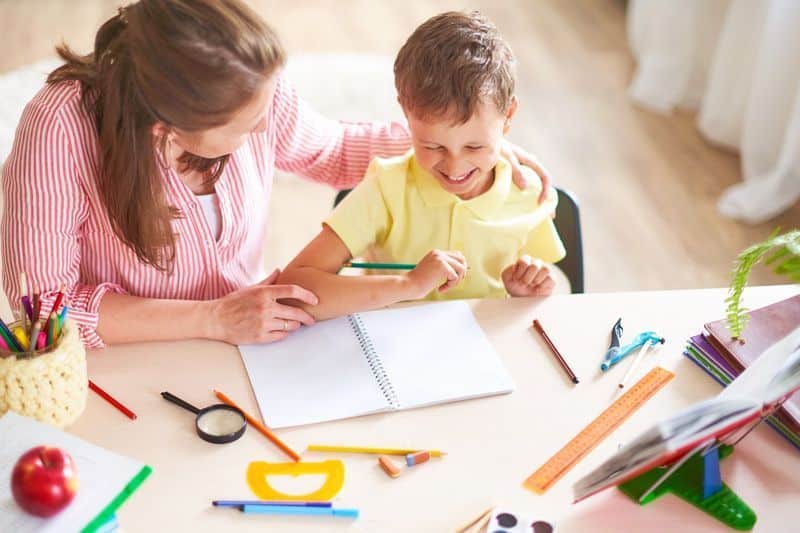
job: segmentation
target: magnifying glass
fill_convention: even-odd
[[[161,393],[163,398],[195,414],[196,418],[195,422],[197,434],[204,440],[216,444],[228,443],[239,439],[244,433],[247,426],[245,417],[241,410],[225,404],[216,404],[200,409],[170,393],[165,391]]]

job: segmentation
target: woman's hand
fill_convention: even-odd
[[[525,189],[529,184],[522,171],[523,166],[533,169],[540,178],[542,185],[542,190],[538,200],[539,204],[543,203],[547,197],[548,190],[552,184],[552,180],[548,172],[536,157],[507,140],[504,140],[500,152],[502,156],[509,160],[512,167],[512,179],[519,189]]]
[[[466,259],[460,251],[453,251],[431,250],[407,276],[412,288],[412,298],[422,298],[438,287],[439,292],[445,292],[458,284],[466,274],[467,268]]]
[[[548,296],[552,294],[555,286],[555,281],[551,274],[550,267],[538,259],[531,259],[528,255],[523,255],[517,262],[511,265],[504,270],[501,276],[507,291],[512,296],[520,297],[531,296]]]
[[[291,299],[314,305],[318,303],[317,297],[311,292],[296,285],[273,285],[281,272],[277,268],[270,276],[258,284],[238,290],[211,302],[211,312],[209,337],[233,344],[262,343],[273,342],[285,338],[290,332],[299,328],[301,324],[310,325],[314,323],[313,317],[303,310],[292,306],[280,303],[281,299]]]

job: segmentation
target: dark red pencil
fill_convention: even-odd
[[[577,377],[553,343],[545,331],[538,319],[533,320],[533,327],[543,339],[561,366],[574,384],[580,383]]]

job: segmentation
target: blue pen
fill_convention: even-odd
[[[609,357],[609,353],[607,351],[607,356],[601,365],[601,370],[605,372],[612,366],[619,362],[625,357],[644,345],[645,343],[650,342],[654,344],[658,342],[663,342],[662,338],[653,331],[649,331],[638,334],[631,343],[622,347],[617,350]]]
[[[331,516],[349,518],[358,518],[359,514],[359,509],[351,509],[314,507],[259,505],[244,505],[242,509],[243,513],[256,514],[285,515],[302,515],[325,516]]]
[[[328,508],[332,507],[332,502],[284,501],[272,501],[250,500],[216,500],[212,502],[213,506],[222,507],[232,507],[241,508],[247,505],[255,506],[260,505],[278,506],[299,507],[315,507]]]

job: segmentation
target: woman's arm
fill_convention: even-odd
[[[398,122],[346,122],[327,119],[315,111],[300,97],[285,77],[281,75],[270,111],[270,120],[274,121],[276,129],[276,166],[282,170],[299,174],[330,185],[338,189],[351,188],[357,184],[364,175],[370,161],[375,157],[388,157],[406,152],[411,146],[410,136],[406,125]]]
[[[40,319],[46,319],[54,302],[60,285],[65,284],[70,318],[78,324],[82,340],[87,346],[98,347],[104,345],[95,330],[97,323],[97,307],[101,298],[108,292],[121,292],[122,288],[113,284],[90,286],[79,284],[81,227],[88,213],[88,200],[79,180],[67,134],[58,111],[35,99],[25,109],[18,126],[12,150],[3,168],[3,189],[5,204],[0,231],[2,238],[3,287],[11,305],[15,307],[20,300],[19,273],[25,271],[31,293],[38,287],[42,301]]]
[[[241,344],[271,342],[282,339],[302,324],[310,325],[315,322],[307,312],[282,302],[290,299],[312,307],[318,299],[308,291],[296,286],[274,284],[280,273],[277,269],[261,283],[241,289],[216,300],[204,301],[174,300],[144,298],[121,294],[107,294],[99,304],[99,321],[96,331],[106,343],[115,343],[203,338]]]
[[[349,276],[336,274],[351,257],[350,252],[335,232],[326,225],[317,237],[308,244],[288,266],[280,276],[279,282],[303,286],[318,296],[319,302],[313,306],[297,303],[319,321],[351,313],[384,307],[397,302],[422,298],[438,286],[442,293],[462,280],[466,272],[466,263],[463,255],[458,252],[431,251],[412,272],[402,275],[365,275]]]
[[[370,161],[375,157],[388,157],[405,153],[411,146],[410,134],[406,124],[397,122],[350,122],[330,120],[320,115],[301,99],[285,77],[280,77],[269,117],[276,125],[276,166],[282,170],[302,175],[321,182],[327,183],[338,189],[352,188],[361,180]],[[540,203],[544,202],[546,192],[551,182],[550,175],[534,156],[506,140],[501,153],[511,162],[513,180],[521,190],[527,187],[528,181],[523,174],[523,165],[532,168],[539,176],[544,185]]]

